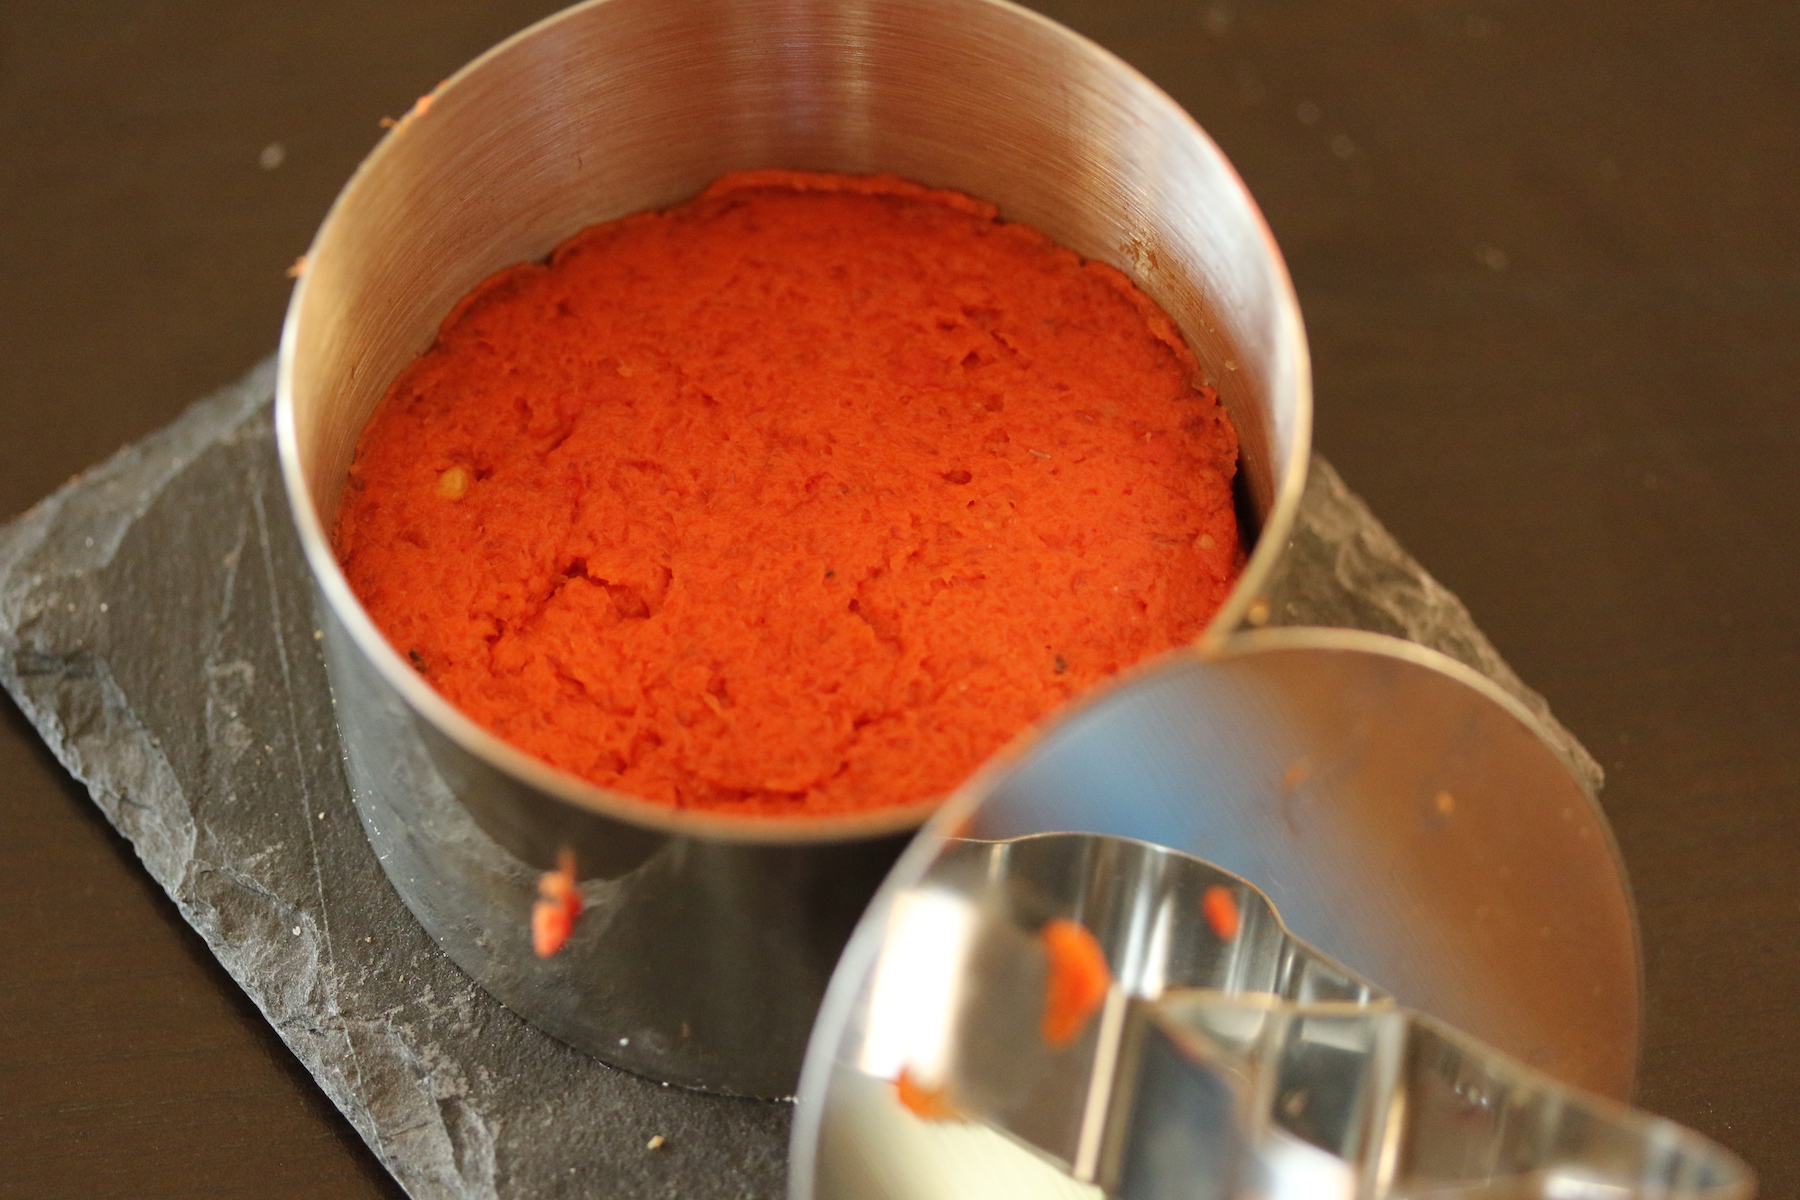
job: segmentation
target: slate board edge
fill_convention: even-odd
[[[169,780],[170,767],[104,670],[76,659],[69,665],[37,661],[24,643],[32,622],[52,614],[11,610],[19,599],[10,588],[0,588],[0,681],[64,768],[85,786],[107,820],[129,841],[154,879],[389,1172],[403,1179],[404,1166],[391,1161],[373,1121],[342,1075],[320,1059],[313,1045],[276,1011],[258,980],[250,978],[183,894],[179,884],[196,836],[189,810],[174,812],[135,800],[141,794],[181,795],[181,788]],[[13,571],[49,540],[71,507],[83,506],[97,491],[119,505],[119,522],[91,545],[71,553],[64,575],[74,578],[107,565],[126,531],[168,483],[217,440],[266,407],[273,393],[276,363],[272,356],[253,367],[243,378],[192,404],[176,421],[77,476],[0,531],[0,581],[10,582]],[[69,677],[92,682],[99,692],[98,724],[67,729],[54,695],[41,694]],[[140,756],[114,754],[117,735],[116,730],[142,743]],[[43,576],[33,578],[29,592],[42,595]]]

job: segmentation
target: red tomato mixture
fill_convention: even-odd
[[[1030,722],[1120,669],[1194,638],[1223,601],[1243,560],[1231,496],[1237,436],[1171,321],[1118,270],[1082,258],[971,198],[894,179],[755,170],[724,177],[689,204],[590,227],[544,262],[519,265],[484,281],[449,314],[434,345],[395,380],[362,436],[334,545],[354,590],[391,643],[464,713],[517,746],[599,785],[667,804],[757,814],[838,814],[941,797]]]

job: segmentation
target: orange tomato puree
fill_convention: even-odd
[[[1122,668],[1194,638],[1223,601],[1243,560],[1231,496],[1237,437],[1172,322],[1119,271],[1074,254],[980,201],[897,179],[754,170],[723,177],[692,202],[587,228],[542,261],[509,268],[479,285],[446,317],[436,342],[395,380],[363,433],[333,538],[351,586],[395,648],[468,716],[525,751],[594,783],[654,801],[752,814],[845,813],[941,797],[1029,723]]]

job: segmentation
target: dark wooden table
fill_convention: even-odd
[[[1732,1145],[1759,1170],[1767,1197],[1800,1195],[1800,734],[1800,6],[1786,0],[1061,0],[1040,6],[1138,65],[1192,111],[1229,153],[1263,206],[1294,271],[1317,360],[1318,444],[1415,554],[1465,599],[1487,632],[1610,772],[1604,799],[1634,878],[1643,926],[1649,1007],[1639,1101]],[[467,58],[555,6],[530,0],[310,0],[305,4],[10,1],[0,7],[0,518],[18,513],[80,468],[157,427],[273,349],[288,287],[283,275],[379,128]],[[393,1185],[10,705],[0,705],[0,1196],[395,1196]]]

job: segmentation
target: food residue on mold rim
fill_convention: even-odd
[[[1067,918],[1057,918],[1045,923],[1037,938],[1046,956],[1047,969],[1045,1001],[1041,1019],[1041,1037],[1048,1046],[1057,1049],[1072,1042],[1102,1005],[1113,980],[1104,952],[1094,934],[1083,925]]]
[[[425,115],[434,101],[438,89],[434,89],[431,93],[422,94],[409,109],[399,119],[383,115],[378,121],[378,126],[383,129],[396,129],[402,131],[413,121]],[[441,80],[437,88],[444,87]]]
[[[1243,561],[1231,498],[1237,437],[1172,323],[1116,269],[1080,257],[975,199],[894,179],[755,170],[724,177],[690,203],[593,227],[569,239],[545,262],[516,265],[481,283],[446,317],[436,343],[396,379],[363,434],[333,539],[350,583],[376,623],[449,701],[504,740],[599,785],[667,804],[767,815],[843,813],[948,795],[987,756],[1036,719],[1123,668],[1195,638],[1224,600]]]

